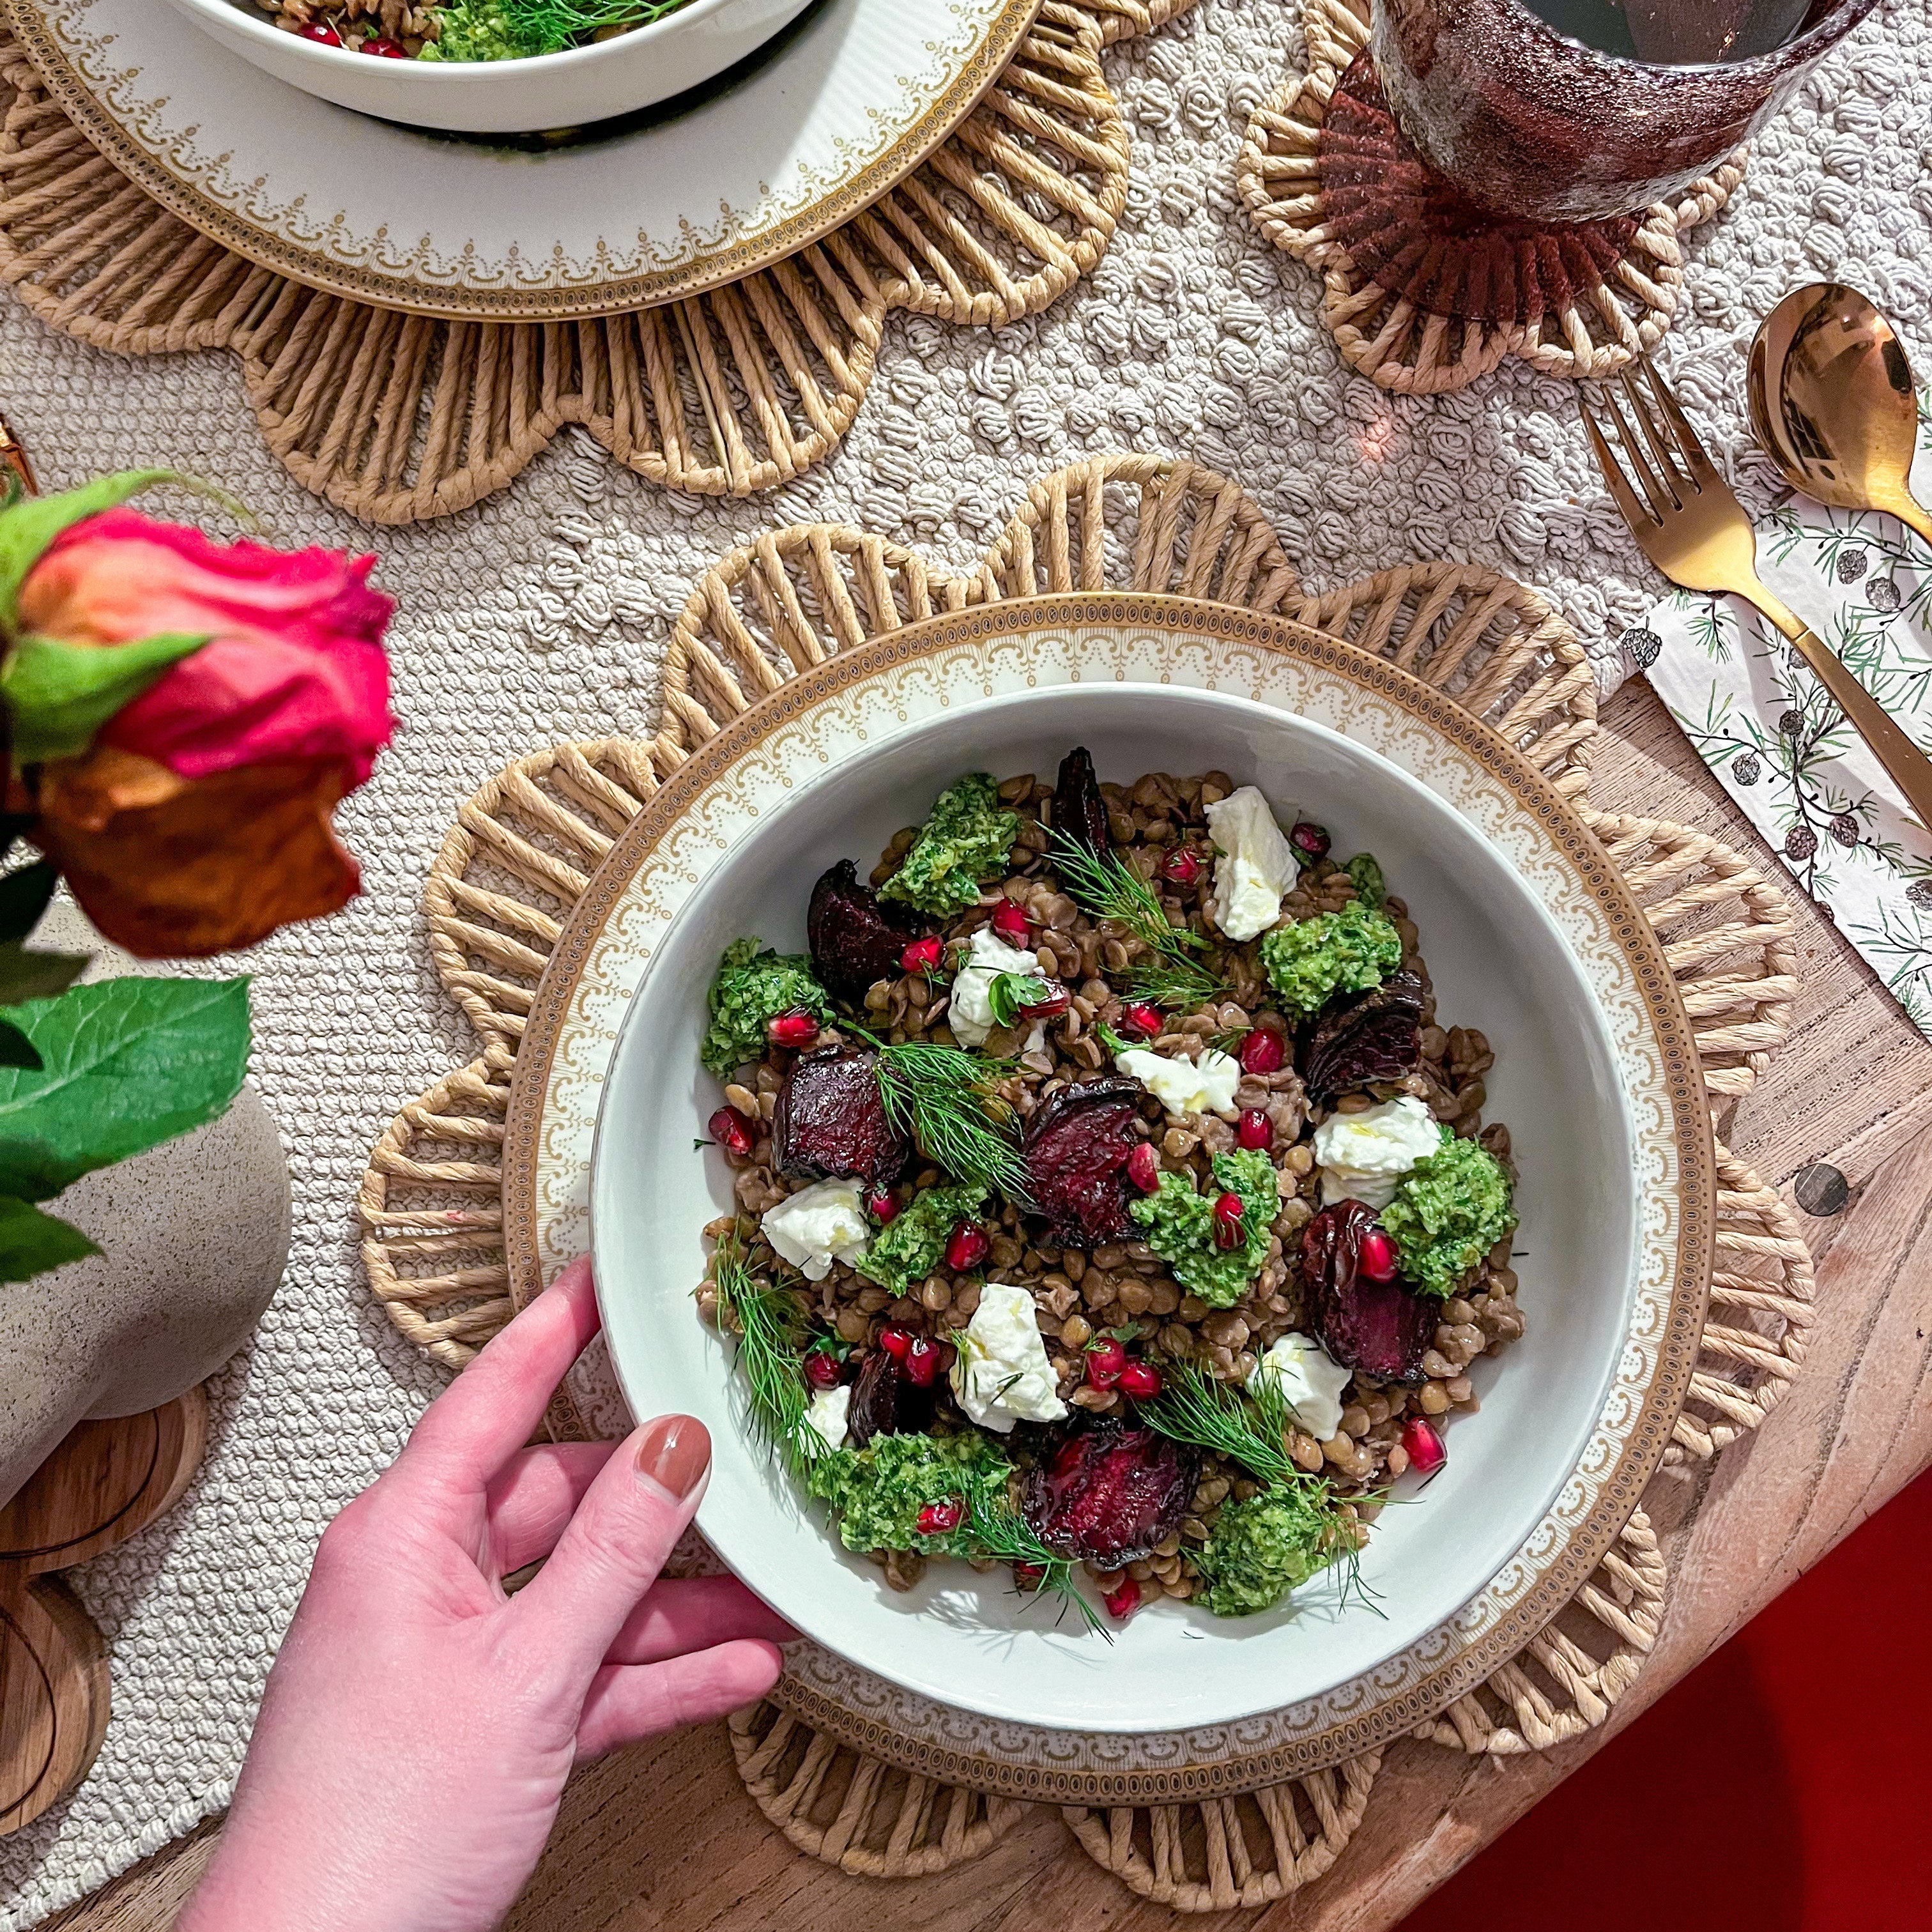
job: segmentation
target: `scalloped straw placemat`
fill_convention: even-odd
[[[1791,925],[1782,895],[1748,860],[1720,842],[1665,821],[1596,813],[1586,806],[1596,709],[1588,664],[1572,631],[1538,592],[1475,566],[1418,562],[1317,598],[1304,596],[1273,529],[1240,488],[1197,465],[1126,454],[1084,463],[1041,480],[974,574],[958,576],[859,530],[816,524],[776,530],[729,554],[696,584],[673,632],[658,734],[557,746],[512,764],[464,805],[433,868],[424,896],[436,969],[482,1038],[481,1056],[404,1109],[374,1150],[359,1199],[370,1282],[398,1330],[436,1360],[459,1370],[513,1311],[502,1240],[500,1147],[520,1034],[561,924],[624,825],[692,749],[798,669],[932,613],[1052,591],[1118,589],[1176,592],[1296,618],[1387,657],[1448,692],[1518,746],[1580,806],[1663,938],[1695,1030],[1714,1108],[1748,1091],[1786,1032],[1796,985]],[[1340,1856],[1370,1802],[1380,1758],[1374,1754],[1256,1792],[1182,1804],[1065,1812],[1081,1846],[1138,1893],[1182,1910],[1262,1905],[1314,1880]],[[783,1684],[771,1700],[731,1720],[740,1774],[755,1803],[801,1851],[879,1878],[926,1876],[984,1850],[1023,1808],[1006,1798],[936,1783],[859,1754],[784,1709]],[[1668,1580],[1657,1540],[1641,1508],[1583,1589],[1520,1654],[1418,1733],[1444,1748],[1496,1756],[1549,1748],[1601,1723],[1638,1672],[1660,1628]],[[1720,1145],[1717,1268],[1693,1389],[1666,1458],[1678,1466],[1711,1456],[1762,1420],[1798,1372],[1811,1317],[1812,1267],[1783,1202]]]
[[[1454,209],[1452,235],[1438,230],[1443,183],[1405,142],[1381,94],[1368,52],[1370,0],[1300,0],[1306,70],[1288,80],[1254,112],[1237,163],[1236,183],[1256,224],[1274,245],[1306,262],[1322,276],[1322,320],[1348,365],[1388,389],[1423,394],[1462,388],[1514,355],[1546,374],[1578,379],[1611,376],[1660,340],[1676,310],[1683,286],[1682,233],[1720,212],[1742,178],[1748,151],[1742,147],[1674,205],[1655,204],[1623,220],[1546,226],[1529,223],[1483,224],[1465,204]],[[1402,272],[1419,260],[1427,266],[1430,288]]]
[[[509,484],[566,424],[580,424],[619,461],[648,480],[693,494],[747,495],[780,486],[824,458],[851,425],[872,382],[886,316],[900,308],[971,326],[996,326],[1041,312],[1094,268],[1106,250],[1127,197],[1130,141],[1100,60],[1105,46],[1153,31],[1193,0],[1045,0],[1034,27],[985,100],[928,160],[851,222],[786,261],[710,293],[635,313],[568,324],[491,324],[412,316],[318,292],[248,261],[165,211],[103,158],[50,98],[0,2],[0,274],[39,319],[94,346],[130,355],[227,349],[241,358],[250,399],[268,446],[299,482],[352,514],[378,524],[404,524],[461,510]]]

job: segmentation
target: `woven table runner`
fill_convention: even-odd
[[[1267,518],[1235,484],[1199,466],[1132,454],[1091,461],[1040,482],[974,573],[955,574],[856,530],[816,524],[776,530],[727,556],[694,587],[673,633],[657,736],[566,745],[518,760],[464,806],[433,868],[424,898],[436,971],[481,1037],[481,1057],[404,1110],[374,1149],[359,1197],[370,1282],[398,1328],[436,1360],[460,1368],[513,1312],[498,1159],[522,1024],[565,916],[626,821],[691,749],[791,674],[907,621],[1006,598],[1075,589],[1169,591],[1285,615],[1346,638],[1445,689],[1518,746],[1580,805],[1664,939],[1692,1020],[1714,1107],[1746,1093],[1787,1030],[1796,982],[1790,922],[1780,896],[1755,866],[1720,842],[1660,820],[1594,813],[1586,804],[1596,709],[1588,664],[1570,629],[1534,591],[1474,567],[1420,562],[1318,597],[1306,596]],[[802,1851],[872,1876],[916,1877],[979,1853],[1022,1808],[891,1768],[787,1709],[783,1684],[771,1700],[732,1720],[733,1746],[748,1792]],[[1237,1798],[1066,1814],[1082,1848],[1136,1891],[1184,1910],[1265,1904],[1320,1876],[1342,1852],[1371,1798],[1378,1753]],[[1522,1652],[1418,1733],[1442,1748],[1496,1756],[1550,1748],[1601,1723],[1634,1678],[1660,1624],[1668,1580],[1656,1538],[1640,1508],[1590,1581]],[[1718,1268],[1692,1393],[1666,1455],[1669,1464],[1707,1458],[1759,1424],[1797,1372],[1810,1318],[1811,1264],[1784,1204],[1720,1146]],[[553,1413],[564,1432],[576,1420],[568,1404]]]

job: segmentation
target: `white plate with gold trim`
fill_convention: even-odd
[[[806,671],[694,753],[618,841],[558,942],[520,1048],[505,1151],[505,1213],[514,1290],[520,1295],[590,1243],[592,1198],[608,1334],[625,1392],[641,1411],[683,1406],[708,1419],[718,1451],[701,1524],[728,1561],[820,1640],[795,1649],[779,1698],[823,1730],[925,1774],[1056,1802],[1166,1801],[1261,1785],[1377,1747],[1474,1688],[1573,1595],[1621,1528],[1661,1454],[1688,1383],[1709,1278],[1714,1197],[1710,1125],[1693,1040],[1662,951],[1615,867],[1549,782],[1448,700],[1394,667],[1294,624],[1177,598],[1111,596],[1021,601],[911,626]],[[674,1124],[701,1097],[692,1032],[708,974],[694,964],[728,925],[795,940],[779,882],[809,880],[849,807],[855,849],[904,818],[903,792],[980,761],[998,769],[1082,738],[1117,770],[1153,730],[1166,756],[1229,746],[1215,761],[1276,790],[1310,774],[1327,789],[1300,800],[1358,844],[1373,839],[1419,921],[1445,1010],[1486,1029],[1498,1052],[1490,1110],[1518,1130],[1528,1335],[1484,1370],[1485,1407],[1453,1442],[1450,1468],[1414,1509],[1385,1514],[1364,1563],[1385,1616],[1347,1609],[1312,1586],[1285,1612],[1235,1625],[1166,1604],[1136,1618],[1109,1652],[940,1565],[910,1598],[894,1598],[868,1565],[848,1564],[745,1436],[725,1354],[690,1311],[704,1222],[728,1196],[722,1169],[707,1174]],[[626,1426],[624,1399],[593,1364],[574,1392],[598,1433]]]
[[[718,83],[590,139],[550,146],[508,147],[430,134],[356,114],[280,82],[150,0],[0,0],[0,24],[10,22],[59,106],[114,164],[172,213],[251,260],[327,292],[394,308],[482,321],[555,321],[652,306],[730,282],[784,257],[844,223],[909,172],[959,124],[997,77],[1030,26],[1040,0],[824,0]]]

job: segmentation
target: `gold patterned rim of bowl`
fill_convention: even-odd
[[[1009,0],[952,81],[911,127],[871,162],[772,227],[718,244],[684,262],[642,274],[541,289],[507,289],[431,283],[363,271],[256,225],[175,173],[130,135],[74,65],[43,15],[51,0],[0,0],[0,26],[11,29],[61,109],[112,164],[171,214],[245,259],[316,290],[376,307],[454,320],[536,322],[586,320],[659,306],[736,282],[785,259],[843,226],[910,174],[959,126],[996,82],[1034,21],[1042,0]]]
[[[1661,1133],[1678,1160],[1676,1244],[1654,1372],[1590,1508],[1534,1560],[1534,1580],[1475,1640],[1448,1649],[1400,1692],[1265,1749],[1216,1748],[1211,1760],[1126,1769],[1069,1760],[1068,1732],[1040,1730],[1052,1744],[1024,1762],[975,1749],[958,1733],[967,1726],[1014,1730],[958,1712],[952,1735],[914,1734],[902,1708],[872,1711],[790,1673],[773,1696],[817,1729],[858,1750],[920,1774],[1024,1801],[1106,1805],[1174,1802],[1256,1789],[1384,1747],[1475,1687],[1523,1646],[1582,1586],[1622,1531],[1662,1457],[1689,1386],[1714,1264],[1717,1186],[1712,1128],[1694,1037],[1664,950],[1626,881],[1570,804],[1520,754],[1452,700],[1405,670],[1334,638],[1286,620],[1179,596],[1096,592],[1016,599],[925,620],[838,654],[796,674],[695,750],[618,838],[569,916],[550,956],[518,1047],[502,1152],[504,1232],[512,1297],[520,1307],[543,1285],[537,1169],[544,1112],[565,1022],[593,952],[623,893],[692,805],[743,758],[812,707],[893,668],[964,645],[992,646],[1034,631],[1113,626],[1174,634],[1177,643],[1273,654],[1343,678],[1367,695],[1387,700],[1478,765],[1547,834],[1601,910],[1626,963],[1652,1038],[1670,1118]],[[1345,1708],[1348,1685],[1312,1701]],[[1387,1666],[1350,1681],[1356,1687],[1383,1674]],[[1208,1731],[1252,1730],[1250,1720]]]

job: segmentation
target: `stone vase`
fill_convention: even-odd
[[[20,1283],[0,1286],[0,1504],[10,1499],[77,1422],[136,1414],[173,1400],[218,1369],[251,1334],[282,1277],[290,1238],[291,1196],[287,1166],[275,1126],[254,1089],[245,1085],[225,1116],[190,1134],[84,1178],[48,1206],[93,1238],[104,1252]],[[94,953],[82,980],[170,972],[169,962],[136,961],[101,938],[70,903],[56,902],[30,942],[38,948]]]

